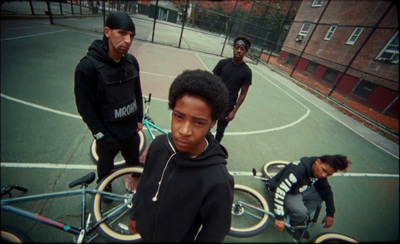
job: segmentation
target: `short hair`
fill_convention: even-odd
[[[168,104],[170,109],[173,110],[175,107],[177,99],[179,99],[186,95],[197,97],[201,99],[208,105],[212,108],[212,120],[218,120],[223,116],[225,111],[227,107],[228,99],[228,91],[225,85],[219,77],[207,71],[198,69],[196,70],[186,70],[178,76],[176,78],[171,85],[169,91]]]
[[[249,50],[252,44],[251,40],[246,36],[242,35],[238,35],[234,40],[234,47],[238,41],[241,40],[245,42],[246,43],[245,48],[246,46],[246,50]]]
[[[341,155],[337,154],[339,155],[325,155],[320,157],[320,159],[322,162],[327,164],[335,170],[335,172],[339,170],[340,171],[346,171],[351,164],[351,161],[345,156]]]

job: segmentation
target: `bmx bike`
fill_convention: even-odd
[[[236,237],[249,237],[257,235],[266,230],[270,224],[272,218],[276,216],[269,210],[270,208],[268,203],[262,195],[252,188],[243,185],[235,184],[234,189],[234,199],[232,207],[232,216],[231,227],[229,235]],[[262,166],[262,177],[257,176],[257,171],[253,167],[253,178],[261,180],[265,184],[269,184],[270,179],[291,162],[278,160],[268,162]],[[336,233],[325,233],[313,238],[313,242],[318,243],[323,243],[336,242],[334,243],[352,242],[356,243],[357,241],[350,237]],[[309,218],[305,225],[294,226],[290,226],[288,218],[285,218],[285,228],[289,233],[292,236],[297,229],[304,230],[311,228],[313,224],[317,222],[321,208],[321,204],[315,211],[313,217]],[[294,242],[302,242],[305,237],[304,236],[305,230],[299,239],[292,238]]]
[[[149,108],[151,100],[151,92],[146,100],[145,96],[144,99],[144,119],[142,123],[143,127],[143,129],[142,130],[138,132],[140,140],[139,147],[139,156],[142,155],[146,147],[147,141],[146,142],[146,137],[143,131],[146,129],[152,141],[155,137],[155,133],[153,132],[153,128],[154,129],[164,134],[168,133],[166,131],[155,125],[155,124],[152,118],[150,117],[149,112]],[[91,144],[90,148],[90,152],[93,160],[97,165],[99,158],[96,150],[97,146],[96,140],[94,139]],[[114,159],[114,166],[117,168],[122,166],[126,166],[125,161],[122,156],[120,152]]]
[[[128,228],[129,212],[132,206],[132,198],[136,191],[136,184],[139,179],[143,169],[140,167],[126,167],[115,170],[101,181],[95,189],[88,189],[88,185],[94,181],[96,173],[92,172],[70,183],[69,188],[80,186],[80,189],[48,193],[12,198],[12,190],[18,190],[24,192],[29,191],[26,188],[15,185],[9,185],[1,189],[1,212],[5,211],[29,219],[45,224],[73,235],[75,243],[87,243],[96,238],[99,234],[110,242],[129,243],[127,242],[141,242],[141,238],[139,234],[131,234]],[[76,226],[43,216],[26,209],[14,205],[35,200],[61,198],[61,197],[81,195],[80,210],[81,227]],[[13,242],[31,242],[30,237],[22,231],[14,227],[1,225],[1,237],[2,243]],[[87,204],[86,198],[88,194],[92,196],[90,204]],[[112,185],[112,193],[105,190],[108,185]],[[91,207],[91,212],[87,211],[87,205]]]

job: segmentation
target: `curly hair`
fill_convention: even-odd
[[[323,163],[327,163],[329,165],[336,171],[340,170],[341,171],[346,171],[349,167],[351,165],[351,161],[345,156],[341,155],[323,155],[325,156],[321,156],[320,159]]]
[[[216,120],[220,119],[223,115],[227,107],[228,99],[228,90],[219,77],[207,71],[198,69],[196,70],[186,70],[178,76],[176,78],[171,85],[169,91],[168,104],[170,109],[173,110],[176,104],[177,99],[181,99],[184,95],[188,95],[200,98],[208,105],[212,108],[212,120]]]

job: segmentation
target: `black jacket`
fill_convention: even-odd
[[[131,213],[131,219],[137,220],[137,228],[144,242],[222,242],[225,236],[229,233],[231,221],[231,210],[233,199],[234,180],[227,170],[226,163],[227,153],[224,147],[216,142],[212,134],[208,133],[206,137],[209,143],[207,149],[201,154],[193,159],[185,153],[176,151],[171,134],[158,136],[152,143],[147,154],[144,171],[138,184],[138,188],[133,200],[133,207]],[[202,224],[201,232],[197,232]]]
[[[120,62],[116,62],[107,55],[107,48],[104,40],[96,40],[90,46],[87,55],[83,58],[77,66],[75,72],[75,99],[78,111],[84,121],[93,134],[100,132],[104,134],[108,133],[114,137],[121,140],[129,137],[134,134],[137,127],[137,122],[142,122],[143,116],[143,100],[142,96],[139,72],[139,66],[135,56],[128,54],[121,58]]]
[[[284,219],[284,213],[283,202],[279,197],[285,198],[286,194],[298,194],[304,191],[311,186],[314,185],[317,191],[325,202],[326,206],[326,210],[327,216],[334,217],[335,209],[333,194],[330,184],[326,178],[322,179],[318,179],[313,176],[311,168],[315,161],[316,161],[317,157],[302,157],[299,162],[290,163],[275,176],[270,180],[270,190],[275,191],[280,187],[280,194],[275,194],[274,207],[276,218],[281,220]]]

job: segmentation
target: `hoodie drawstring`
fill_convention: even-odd
[[[176,155],[176,152],[170,141],[168,137],[167,138],[170,146],[174,152],[169,158],[163,170],[161,178],[159,182],[158,183],[158,188],[156,193],[152,199],[153,202],[156,202],[158,200],[158,196],[160,189],[161,185],[164,175],[169,163],[172,158],[172,157]]]

